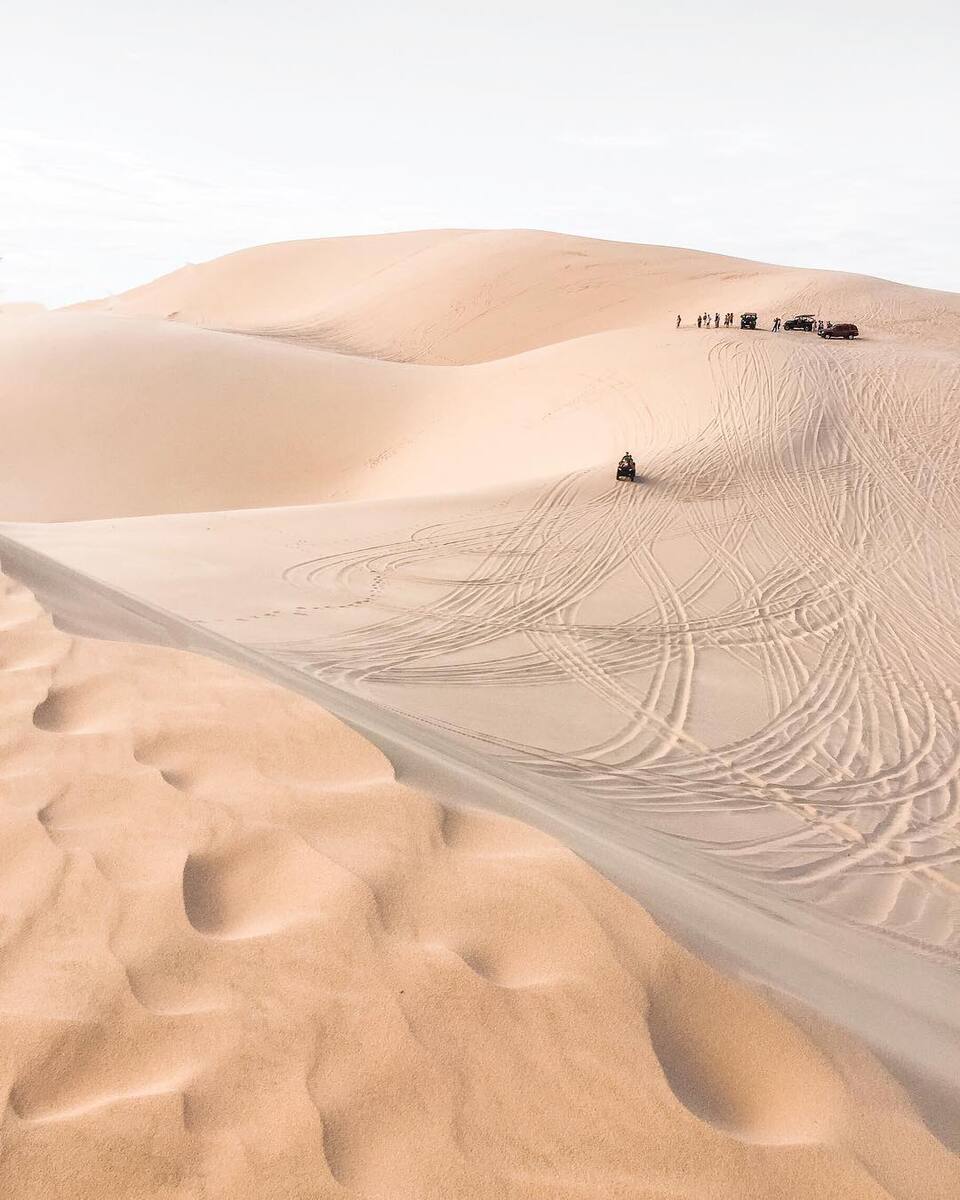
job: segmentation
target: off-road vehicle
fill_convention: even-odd
[[[794,331],[798,330],[807,331],[813,331],[816,324],[816,319],[814,315],[810,314],[800,314],[784,322],[782,328],[786,331]]]
[[[859,330],[856,324],[850,323],[840,323],[824,329],[819,332],[819,336],[825,338],[833,338],[852,339],[859,336]]]

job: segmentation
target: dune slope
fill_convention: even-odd
[[[856,319],[864,328],[863,346],[846,356],[873,374],[887,369],[886,353],[954,356],[960,339],[960,302],[956,297],[859,277],[768,266],[696,252],[601,242],[541,233],[440,232],[262,246],[175,273],[128,294],[71,311],[0,323],[0,401],[5,435],[0,447],[0,513],[5,520],[63,520],[429,495],[528,482],[611,461],[628,445],[641,447],[645,461],[702,444],[707,460],[721,452],[716,358],[731,334],[691,328],[696,311],[759,308],[763,320],[801,308]],[[783,363],[797,345],[797,335],[785,335],[776,349],[760,331],[743,341]],[[820,403],[847,408],[852,397],[846,379],[828,379]],[[825,363],[837,358],[837,346],[820,344]],[[900,388],[895,364],[886,387]],[[753,370],[744,353],[739,370]]]
[[[808,312],[867,325],[875,336],[912,336],[956,346],[960,332],[960,300],[953,295],[848,274],[780,267],[691,250],[610,242],[536,231],[473,231],[398,234],[277,244],[244,251],[177,272],[125,294],[84,306],[111,313],[169,318],[366,356],[434,364],[476,363],[608,330],[646,327],[665,331],[679,312],[690,325],[700,312],[757,311],[768,328],[773,316]]]
[[[162,322],[58,312],[0,331],[0,406],[6,423],[0,450],[0,511],[6,520],[69,520],[408,496],[517,483],[607,459],[642,428],[644,439],[668,445],[711,415],[702,400],[709,382],[709,364],[701,353],[691,358],[684,376],[667,373],[669,351],[648,335],[615,331],[471,368],[443,368],[384,362]],[[650,373],[634,404],[634,378],[644,370]],[[675,397],[684,377],[689,404],[678,408]]]
[[[923,1127],[901,1091],[865,1052],[805,1016],[788,1017],[766,1000],[704,966],[666,938],[640,909],[553,841],[505,818],[449,807],[400,786],[380,752],[305,701],[200,658],[175,652],[79,640],[58,632],[22,586],[0,582],[0,829],[5,867],[0,992],[0,1067],[5,1098],[0,1183],[4,1197],[350,1197],[702,1197],[950,1200],[960,1186],[960,1166]]]

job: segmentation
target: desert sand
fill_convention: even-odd
[[[894,1062],[913,1099],[859,1045],[781,995],[771,1003],[681,950],[638,907],[541,832],[462,807],[471,795],[411,792],[374,747],[293,695],[178,652],[73,640],[35,619],[62,653],[51,694],[47,650],[10,684],[25,725],[15,758],[29,796],[51,734],[87,757],[63,771],[120,771],[108,792],[139,815],[63,818],[109,880],[85,907],[129,981],[134,960],[163,995],[156,1082],[87,1084],[39,1109],[118,1124],[77,1144],[132,1130],[157,1147],[158,1181],[131,1183],[131,1194],[206,1194],[255,1195],[404,1195],[955,1196],[958,1163],[921,1123],[951,1142],[957,1134],[958,788],[956,462],[960,439],[960,297],[854,276],[537,233],[447,231],[258,247],[71,310],[0,322],[1,533],[143,605],[190,644],[346,701],[405,724],[406,736],[538,797],[544,829],[669,861],[675,876],[742,908],[743,950],[730,961],[856,1030]],[[772,318],[797,312],[859,324],[855,343],[768,332]],[[753,917],[778,927],[833,984],[815,989],[754,934]],[[78,1021],[124,1028],[122,1004],[101,980]],[[762,330],[696,329],[703,311],[759,311]],[[49,843],[53,782],[16,812]],[[710,935],[675,919],[661,889],[655,912],[711,958]],[[883,1003],[857,989],[861,962],[887,981]],[[629,447],[643,481],[617,485],[612,468]],[[29,1122],[29,1086],[15,1084],[9,1120]],[[52,885],[36,904],[53,915],[64,889]],[[48,1084],[52,1050],[29,1061]],[[69,572],[49,602],[64,616]],[[650,884],[636,868],[630,890],[646,901]],[[94,683],[74,684],[74,664],[88,662]],[[224,1005],[224,1028],[197,1016]],[[139,799],[140,773],[163,793]],[[67,937],[93,936],[52,915]],[[911,1022],[929,1016],[922,1047]]]
[[[949,1200],[960,1186],[960,1164],[925,1128],[904,1094],[866,1052],[809,1016],[788,1017],[765,999],[714,972],[668,939],[638,907],[551,838],[503,817],[445,806],[396,782],[389,762],[371,745],[305,700],[191,654],[73,638],[56,629],[25,588],[4,579],[0,599],[4,954],[0,974],[0,1042],[5,1093],[0,1185],[4,1197],[440,1197],[847,1197]]]
[[[774,462],[807,449],[800,439],[817,435],[832,468],[848,447],[831,443],[836,422],[883,374],[894,392],[884,411],[891,420],[916,391],[927,394],[927,411],[955,385],[960,297],[852,276],[770,267],[714,255],[531,233],[460,233],[346,239],[265,247],[177,273],[133,293],[73,310],[0,323],[0,370],[5,428],[0,454],[0,511],[6,521],[50,521],[455,494],[545,480],[611,462],[630,444],[650,476],[661,462],[681,465],[664,479],[681,501],[723,497],[724,471],[769,470],[752,439],[732,459],[727,438],[751,439],[763,427]],[[816,343],[691,328],[698,310],[755,309],[765,315],[822,309],[838,318],[853,313],[865,327],[865,341],[853,347]],[[285,323],[267,323],[274,308]]]

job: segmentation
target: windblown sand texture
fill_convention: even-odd
[[[399,785],[381,753],[312,704],[191,654],[75,639],[56,630],[25,588],[0,578],[0,802],[3,922],[0,967],[0,1078],[6,1099],[0,1143],[0,1193],[6,1198],[241,1198],[572,1197],[887,1200],[952,1200],[960,1188],[960,1164],[927,1132],[897,1086],[865,1052],[808,1018],[790,1019],[759,996],[722,978],[670,941],[641,910],[552,839],[502,817],[450,808]]]

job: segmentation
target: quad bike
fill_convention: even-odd
[[[636,475],[636,468],[634,460],[625,456],[618,464],[616,476],[617,480],[628,480],[635,483]]]

